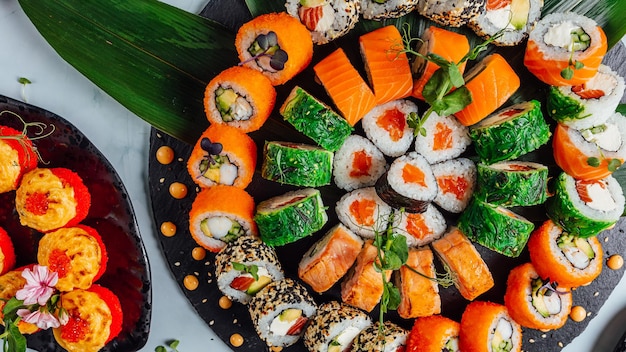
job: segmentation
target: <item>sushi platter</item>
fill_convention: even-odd
[[[220,207],[215,202],[236,203],[233,212],[246,212],[250,201],[245,194],[219,195],[221,185],[200,185],[197,180],[206,170],[194,170],[190,165],[196,163],[198,150],[211,155],[220,153],[222,148],[234,150],[253,141],[251,148],[260,160],[270,163],[280,155],[296,155],[293,145],[312,142],[306,136],[307,126],[293,122],[289,110],[291,100],[307,99],[308,104],[324,109],[322,104],[298,91],[299,87],[318,97],[328,97],[322,86],[332,76],[324,76],[321,67],[325,60],[332,56],[332,65],[353,60],[359,53],[358,40],[348,35],[328,45],[316,48],[311,66],[296,76],[293,81],[278,81],[280,86],[276,88],[276,108],[266,123],[271,126],[266,130],[255,128],[246,131],[250,135],[239,135],[225,128],[210,126],[194,147],[153,128],[150,139],[149,184],[153,215],[162,249],[173,273],[182,290],[198,313],[222,340],[243,351],[268,350],[267,343],[260,338],[255,327],[258,323],[261,308],[249,308],[237,301],[225,308],[222,303],[224,288],[218,285],[218,276],[222,274],[227,261],[210,252],[218,252],[224,244],[219,241],[205,241],[192,231],[203,226],[196,218],[198,213]],[[246,231],[255,231],[257,226],[267,232],[262,235],[264,243],[273,247],[286,279],[295,292],[315,285],[303,278],[299,268],[302,264],[301,260],[315,250],[317,241],[339,221],[350,227],[350,220],[344,220],[340,205],[351,186],[338,187],[337,177],[331,183],[330,175],[316,174],[316,170],[300,170],[291,164],[289,174],[302,184],[296,185],[283,177],[283,170],[265,165],[246,177],[243,187],[253,198],[257,205],[256,224],[242,224]],[[501,214],[483,215],[494,211],[479,201],[469,204],[468,211],[460,213],[446,203],[435,202],[442,209],[448,224],[455,224],[464,233],[477,232],[473,236],[475,248],[493,277],[493,287],[473,295],[471,288],[439,287],[441,315],[460,322],[470,300],[489,301],[503,305],[510,271],[529,261],[532,254],[527,248],[494,244],[480,238],[483,228],[492,225],[485,222],[478,224],[471,216],[492,218]],[[567,320],[562,327],[548,331],[522,327],[522,350],[527,351],[559,351],[580,334],[602,306],[624,274],[624,268],[609,269],[605,264],[600,274],[592,282],[573,289],[571,296],[574,305],[581,306],[588,312],[581,321]],[[489,164],[524,156],[516,166],[522,165],[527,169],[537,169],[544,179],[556,179],[558,175],[551,145],[548,141],[554,126],[547,126],[539,114],[535,134],[508,149],[512,153],[503,159],[499,153],[476,155],[477,151],[470,147],[463,155],[472,160],[489,160]],[[524,221],[518,221],[511,226],[524,227],[529,234],[533,227],[537,228],[547,219],[544,205],[547,193],[524,195],[532,199],[524,203],[513,195],[488,201],[512,207],[524,217]],[[235,11],[224,1],[211,1],[201,14],[235,29],[251,20],[242,2],[236,2]],[[614,226],[596,235],[605,258],[626,252],[626,242],[623,238],[626,230],[626,221],[622,217]],[[301,224],[282,223],[281,217],[272,217],[273,205],[301,202],[313,215]],[[303,298],[303,312],[311,305],[347,300],[343,287],[338,284],[310,291],[313,303]],[[526,99],[545,100],[546,89],[529,73],[522,77],[522,90]],[[318,146],[327,143],[325,150],[310,148],[298,152],[309,153],[317,166],[332,161],[333,142],[329,137],[316,140]],[[603,61],[620,75],[626,74],[626,66],[620,60],[626,53],[622,44],[614,47]],[[399,152],[387,172],[383,169],[376,183],[376,188],[393,188],[393,177],[389,176],[398,162],[414,163]],[[540,109],[536,100],[527,103],[519,103],[503,113],[505,120]],[[410,330],[415,319],[403,319],[401,309],[385,313],[385,319],[393,322],[403,329]],[[515,58],[520,65],[519,48],[499,48],[493,61]],[[346,117],[358,135],[370,138],[365,116],[362,127]],[[158,160],[157,155],[165,147],[172,149],[174,158],[166,164]],[[494,69],[493,75],[503,74],[501,67],[509,64],[485,62],[484,73]],[[171,184],[183,184],[189,192],[180,197],[173,196]],[[294,238],[272,237],[279,227],[289,228]],[[308,351],[301,341],[282,349],[286,351]],[[405,208],[420,212],[427,211],[424,204],[412,209],[413,202],[402,203],[403,199],[398,202]],[[379,320],[379,305],[367,308],[373,321]],[[166,223],[175,225],[175,233],[166,234],[160,226]],[[246,304],[263,306],[254,296],[250,297],[241,298]],[[468,126],[475,124],[474,116],[469,112],[463,115]],[[240,345],[233,345],[231,338],[235,333],[244,338]],[[478,185],[478,190],[486,200],[491,193]],[[379,195],[386,202],[396,202],[398,197]],[[298,237],[299,225],[306,227],[307,235]],[[498,169],[485,167],[478,172],[497,173]],[[509,81],[510,87],[503,88],[515,91],[519,83]],[[444,265],[436,262],[436,272],[445,272]],[[370,196],[363,191],[354,198],[364,199]],[[475,142],[492,136],[472,136]],[[217,150],[212,140],[224,140]],[[221,92],[212,99],[218,106]],[[428,164],[427,153],[420,163]],[[220,164],[220,159],[212,159],[211,164]],[[278,290],[275,284],[271,283],[266,287]],[[513,186],[508,193],[514,193],[519,189]],[[437,239],[432,245],[436,249],[440,244]],[[190,277],[195,281],[193,285],[187,284]],[[390,179],[381,187],[381,179]],[[351,112],[345,110],[343,114],[349,117]],[[280,300],[277,292],[272,300]],[[313,218],[325,211],[327,215]],[[204,203],[203,209],[199,209],[198,203]],[[520,177],[512,183],[523,182]],[[270,138],[283,142],[269,142]],[[360,97],[367,103],[368,97]],[[196,197],[204,199],[196,203]],[[206,189],[216,194],[209,195]],[[584,231],[580,236],[589,236]],[[461,170],[462,164],[455,164]],[[508,143],[504,138],[500,143]],[[536,205],[523,208],[527,204]]]
[[[120,334],[104,347],[101,351],[136,351],[145,345],[150,330],[151,308],[151,292],[150,271],[144,246],[140,236],[132,206],[123,183],[112,166],[92,143],[74,126],[64,118],[42,109],[4,96],[0,96],[0,109],[3,113],[2,124],[17,130],[24,128],[23,123],[39,123],[49,135],[34,142],[46,166],[52,168],[69,168],[79,174],[93,199],[89,212],[79,226],[91,227],[101,233],[102,241],[107,248],[108,258],[106,269],[97,283],[119,296],[124,322]],[[0,226],[8,231],[11,235],[17,258],[16,267],[22,267],[38,261],[38,242],[43,237],[42,233],[22,225],[15,210],[15,191],[1,194]],[[26,336],[28,348],[50,351],[66,351],[56,343],[51,329]],[[31,128],[28,133],[31,138],[37,133]]]

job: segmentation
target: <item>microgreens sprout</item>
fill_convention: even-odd
[[[246,265],[241,263],[235,262],[231,262],[232,265],[234,269],[242,272],[250,274],[255,280],[259,280],[258,273],[258,266],[256,265]]]
[[[32,83],[29,79],[24,77],[20,77],[19,79],[18,77],[18,81],[21,85],[22,86],[21,89],[22,100],[25,102],[27,102],[27,98],[25,92],[26,85]]]
[[[177,348],[180,342],[180,341],[175,339],[168,342],[167,343],[167,347],[171,348],[171,352],[179,352]],[[161,345],[160,345],[155,348],[155,352],[167,352],[167,348],[165,346]]]
[[[555,293],[559,295],[564,295],[570,293],[567,291],[562,291],[558,290],[558,283],[550,280],[550,278],[546,278],[548,279],[542,280],[542,284],[536,291],[537,294],[541,294],[548,297]]]
[[[48,164],[42,158],[37,148],[27,142],[46,138],[55,132],[55,125],[51,124],[47,125],[41,122],[25,122],[23,118],[18,114],[12,111],[5,110],[0,112],[0,117],[5,114],[11,115],[19,119],[23,125],[22,134],[16,135],[0,136],[0,139],[11,140],[16,140],[24,150],[26,157],[30,159],[30,153],[26,152],[30,149],[37,155],[38,160],[45,164]],[[29,128],[34,128],[33,136],[28,137],[27,133]]]
[[[570,38],[570,43],[569,48],[570,54],[567,67],[563,69],[560,73],[561,77],[567,80],[571,80],[574,74],[574,70],[582,69],[585,65],[581,62],[573,59],[575,51],[574,48],[574,42],[575,36],[572,34]]]
[[[439,66],[425,85],[422,94],[429,107],[422,117],[411,113],[407,121],[410,127],[414,129],[414,136],[420,135],[425,136],[427,131],[422,126],[433,112],[441,116],[447,116],[455,113],[461,110],[471,103],[473,99],[471,93],[465,86],[465,82],[462,74],[459,68],[463,63],[469,60],[474,60],[478,57],[480,53],[487,49],[487,46],[502,35],[504,30],[500,30],[496,34],[470,50],[459,62],[450,61],[435,53],[430,53],[426,55],[420,53],[412,48],[417,41],[423,43],[422,38],[412,38],[410,34],[410,27],[408,24],[403,27],[403,46],[398,53],[404,53],[413,55],[417,57],[434,63]]]
[[[243,65],[251,61],[255,61],[262,57],[269,57],[269,64],[271,68],[277,71],[282,70],[288,59],[288,53],[279,48],[277,36],[275,32],[271,31],[266,34],[261,34],[256,37],[256,39],[248,49],[248,51],[252,56],[252,57],[238,64]]]

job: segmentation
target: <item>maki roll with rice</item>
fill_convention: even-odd
[[[286,10],[290,15],[300,20],[311,33],[313,43],[320,45],[328,43],[348,33],[358,22],[361,5],[361,1],[351,0],[287,0],[285,4]]]
[[[329,107],[317,99],[300,87],[296,86],[292,90],[280,109],[280,114],[300,132],[312,139],[321,147],[333,152],[340,148],[353,131],[353,127],[342,117],[337,114]]]
[[[418,0],[388,0],[384,1],[376,0],[361,0],[361,12],[364,18],[370,20],[383,20],[389,18],[396,18],[404,16],[414,10],[417,6]]]
[[[362,331],[354,340],[350,351],[355,352],[395,352],[404,350],[408,334],[408,331],[389,321],[385,321],[382,325],[379,320]],[[380,332],[384,330],[384,334]]]
[[[582,84],[595,76],[607,50],[607,38],[601,27],[592,19],[572,12],[565,13],[552,13],[545,16],[539,21],[529,35],[524,57],[524,64],[528,70],[544,83],[553,86],[574,86]]]
[[[404,236],[409,247],[417,247],[426,245],[439,238],[445,231],[447,227],[446,220],[439,210],[432,203],[427,206],[425,211],[421,213],[411,213],[401,210],[394,210],[393,219],[393,227],[394,233]]]
[[[393,161],[388,171],[380,177],[375,186],[376,192],[383,201],[395,208],[405,208],[407,212],[421,212],[425,211],[428,204],[436,197],[438,189],[437,182],[430,165],[424,157],[417,153],[413,152],[402,156]]]
[[[493,43],[500,46],[512,46],[517,45],[527,38],[529,33],[533,28],[541,16],[541,11],[544,1],[542,0],[508,0],[504,1],[492,0],[488,0],[486,3],[485,11],[469,20],[468,26],[478,35],[485,39],[493,38]]]
[[[298,20],[285,12],[260,15],[245,23],[238,29],[235,40],[235,45],[242,65],[258,70],[268,77],[274,86],[283,84],[302,71],[310,63],[313,53],[313,44],[310,31]]]
[[[340,221],[347,227],[363,238],[374,238],[376,234],[382,233],[387,227],[388,222],[392,213],[393,209],[379,197],[374,187],[368,187],[354,190],[343,195],[336,204],[335,211]]]
[[[488,203],[509,207],[516,206],[528,206],[542,204],[547,198],[548,194],[547,185],[549,176],[547,167],[538,163],[522,161],[502,161],[490,165],[479,163],[477,168],[478,172],[478,176],[477,189],[475,193],[476,197]]]
[[[293,242],[310,235],[319,230],[324,226],[328,219],[324,205],[321,196],[320,191],[312,188],[306,188],[285,193],[263,201],[257,205],[254,220],[258,226],[259,232],[262,239],[265,243],[271,246],[281,246]]]
[[[356,308],[335,301],[331,301],[320,305],[315,315],[306,328],[303,339],[305,347],[310,351],[327,352],[342,352],[351,347],[354,338],[363,330],[372,324],[370,317],[364,312]]]
[[[614,112],[620,102],[625,89],[624,79],[606,65],[600,65],[596,74],[584,83],[574,86],[551,86],[547,99],[547,110],[550,116],[557,122],[579,130],[587,129],[603,124]]]
[[[319,293],[327,291],[338,281],[343,277],[354,263],[361,250],[364,241],[357,235],[345,226],[341,224],[338,224],[333,227],[320,239],[306,251],[299,263],[298,268],[298,277],[310,286],[315,291]]]
[[[443,26],[460,27],[468,23],[473,18],[477,16],[484,11],[486,0],[419,0],[416,8],[419,14]]]
[[[565,231],[551,220],[547,219],[538,229],[533,232],[528,242],[531,263],[541,278],[547,278],[558,283],[561,287],[572,288],[586,285],[592,282],[601,273],[603,266],[603,252],[601,243],[596,236],[586,238],[575,236]]]
[[[570,234],[581,237],[591,237],[613,226],[619,219],[624,210],[625,199],[622,188],[616,179],[611,176],[598,180],[577,180],[565,173],[561,173],[555,181],[554,196],[547,200],[546,205],[548,217]]]
[[[84,220],[88,213],[91,205],[91,196],[81,177],[73,171],[66,168],[36,168],[24,174],[21,182],[16,192],[15,205],[21,224],[42,232],[48,232],[63,227],[69,227],[74,226]]]
[[[626,117],[616,112],[603,124],[582,130],[577,130],[561,124],[556,126],[552,142],[553,154],[556,164],[568,174],[577,179],[597,180],[609,176],[623,163],[626,158]]]
[[[409,115],[418,111],[417,105],[408,100],[396,100],[377,106],[365,115],[361,121],[363,129],[367,137],[387,156],[396,157],[403,155],[410,147],[414,139],[413,128],[409,127],[407,120]]]
[[[187,162],[187,170],[193,181],[203,188],[219,185],[234,186],[243,189],[247,187],[252,180],[257,160],[257,148],[255,142],[247,134],[233,126],[222,124],[211,124],[202,134],[194,146]]]
[[[335,152],[333,160],[333,178],[336,186],[347,191],[351,191],[355,189],[373,186],[381,175],[386,171],[387,163],[384,154],[368,139],[359,135],[354,134],[349,136],[339,150]]]
[[[38,158],[31,140],[21,132],[6,126],[0,126],[0,194],[11,191],[16,190],[22,178],[23,174],[37,167]]]
[[[469,304],[463,313],[460,324],[459,345],[459,351],[497,351],[520,352],[522,349],[522,333],[520,325],[512,319],[504,305],[491,302],[481,301],[476,301]]]
[[[313,299],[304,287],[293,279],[286,278],[282,280],[270,283],[253,297],[250,301],[248,307],[252,322],[258,335],[268,346],[285,347],[295,344],[303,335],[305,326],[316,314],[317,306]]]
[[[508,276],[504,301],[508,312],[515,322],[525,327],[544,331],[561,328],[566,322],[572,306],[572,293],[568,289],[564,289],[551,278],[542,279],[531,263],[524,263],[512,269]]]
[[[468,238],[494,251],[509,257],[515,258],[519,256],[525,247],[529,237],[534,228],[534,224],[523,217],[506,208],[488,203],[474,197],[468,206],[458,219],[458,227]]]
[[[429,163],[433,164],[458,157],[464,152],[471,143],[468,128],[460,123],[454,116],[440,116],[433,111],[426,121],[422,125],[427,135],[419,135],[415,140],[415,151],[424,156]]]
[[[204,105],[208,121],[212,124],[226,124],[237,128],[246,133],[260,129],[271,113],[276,99],[276,92],[269,79],[259,72],[250,68],[241,66],[234,66],[221,72],[210,81],[205,90]]]
[[[406,351],[415,352],[438,352],[442,351],[455,352],[459,352],[458,338],[460,327],[459,323],[441,315],[431,315],[433,316],[422,317],[415,319],[407,341]]]
[[[460,213],[466,208],[472,197],[477,183],[476,168],[475,164],[470,159],[464,158],[459,158],[442,162],[432,165],[432,170],[437,182],[438,188],[437,195],[433,202],[445,210],[454,213]]]
[[[196,196],[189,212],[189,230],[192,237],[200,246],[212,252],[218,252],[228,244],[243,235],[257,235],[258,231],[253,218],[255,206],[254,200],[246,191],[233,186],[216,185],[211,187],[202,189]]]
[[[256,293],[271,282],[282,280],[284,276],[281,266],[275,251],[256,237],[244,235],[227,244],[215,257],[215,271],[218,287],[222,293],[234,301],[247,304]]]
[[[543,116],[539,101],[532,100],[504,108],[486,118],[470,128],[470,136],[474,143],[477,154],[483,163],[489,164],[500,161],[514,159],[537,149],[549,141],[551,134],[550,129]]]
[[[266,141],[264,148],[264,158],[261,170],[261,175],[263,178],[283,184],[308,187],[316,187],[330,184],[332,175],[333,153],[325,149],[305,144],[276,141]]]

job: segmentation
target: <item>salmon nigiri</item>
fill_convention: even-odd
[[[470,48],[467,37],[461,34],[443,29],[435,26],[431,26],[425,30],[422,36],[422,43],[418,51],[423,55],[436,54],[449,61],[457,63],[469,52]],[[419,99],[424,100],[422,93],[425,86],[439,66],[433,62],[417,57],[413,63],[412,70],[415,77],[413,84],[412,96]],[[459,67],[460,72],[463,73],[465,68],[466,62],[464,61]]]
[[[403,43],[401,35],[397,28],[393,25],[389,25],[363,35],[359,39],[361,55],[363,57],[369,80],[373,88],[376,99],[378,105],[409,96],[411,94],[413,85],[411,72],[409,62],[405,53],[401,51],[403,48]]]
[[[547,84],[555,86],[575,86],[585,83],[595,75],[607,51],[607,39],[605,33],[592,19],[573,13],[565,14],[551,14],[546,16],[538,22],[534,30],[530,33],[524,57],[524,64],[537,78]]]
[[[486,57],[474,66],[465,76],[465,85],[472,95],[472,102],[460,111],[454,114],[455,116],[463,125],[468,126],[475,124],[493,112],[508,100],[520,86],[520,79],[505,59],[500,55],[496,53]]]
[[[299,264],[298,270],[298,274],[301,279],[312,287],[315,292],[323,292],[329,289],[342,277],[343,277],[355,261],[363,245],[363,240],[342,224],[338,224],[328,231],[326,235],[312,246],[304,255]]]
[[[343,49],[339,48],[314,66],[314,70],[317,77],[341,114],[346,119],[350,125],[354,126],[360,119],[376,105],[376,99],[373,93],[365,81],[350,62]]]
[[[378,251],[377,247],[373,244],[373,240],[367,240],[358,256],[356,263],[351,271],[341,284],[341,293],[343,302],[366,311],[371,312],[381,299],[384,288],[384,283],[382,279],[382,274],[374,266],[375,261],[377,261]],[[388,269],[385,273],[385,279],[389,281],[392,271]]]

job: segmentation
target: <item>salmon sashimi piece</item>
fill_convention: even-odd
[[[428,316],[441,313],[441,300],[437,282],[428,278],[435,278],[436,274],[433,262],[434,256],[431,250],[427,247],[421,248],[410,248],[406,266],[399,268],[399,275],[396,276],[396,287],[400,287],[401,302],[397,310],[400,316],[405,319]],[[411,270],[410,268],[424,275],[423,276]]]
[[[365,81],[350,62],[343,49],[339,48],[314,66],[314,71],[324,88],[343,117],[353,126],[368,112],[376,105],[376,99],[373,93]]]
[[[468,126],[475,124],[483,119],[500,107],[513,95],[520,85],[520,80],[518,76],[505,59],[500,55],[496,53],[486,57],[474,66],[465,76],[465,85],[472,95],[472,102],[454,115],[463,125]]]
[[[338,224],[328,231],[326,235],[311,247],[304,255],[299,264],[298,271],[299,277],[315,291],[319,293],[327,291],[346,274],[355,261],[362,248],[363,240],[342,224]]]
[[[391,101],[407,97],[411,94],[413,86],[412,76],[409,62],[407,57],[403,51],[403,42],[402,37],[398,29],[394,25],[389,25],[360,36],[359,40],[361,56],[363,57],[368,78],[373,89],[376,100],[378,105]]]
[[[528,70],[544,83],[554,86],[576,86],[584,83],[596,75],[598,69],[607,51],[608,46],[606,36],[603,30],[598,25],[597,30],[597,40],[593,40],[594,36],[590,35],[592,38],[591,46],[583,51],[575,51],[571,58],[572,62],[578,61],[584,65],[580,68],[573,69],[573,76],[569,79],[562,77],[561,72],[569,66],[571,53],[567,50],[557,56],[555,53],[546,53],[548,45],[541,43],[537,43],[532,36],[528,40],[524,58],[524,64]]]
[[[486,3],[486,10],[489,11],[495,10],[507,7],[511,4],[512,0],[488,0]]]
[[[356,260],[356,263],[344,280],[341,285],[342,302],[369,312],[371,312],[381,299],[384,287],[383,278],[382,274],[376,270],[374,264],[377,259],[378,254],[378,250],[373,244],[373,240],[367,240],[364,245]],[[385,272],[385,280],[389,281],[392,271],[389,270]]]
[[[454,283],[463,297],[471,301],[482,294],[486,292],[494,286],[494,281],[491,272],[482,258],[470,240],[456,227],[452,227],[443,237],[433,242],[432,247],[439,257],[452,272],[454,279]]]
[[[422,187],[426,187],[428,186],[425,180],[426,176],[424,172],[419,168],[411,164],[406,163],[402,170],[402,178],[405,184],[416,184]]]
[[[469,52],[470,48],[467,37],[461,34],[443,29],[435,26],[431,26],[425,30],[422,36],[423,43],[418,51],[425,56],[431,53],[436,54],[449,61],[457,63]],[[425,100],[422,94],[425,85],[439,67],[438,65],[432,62],[418,58],[416,58],[412,66],[412,70],[414,78],[413,85],[412,96],[421,100]],[[465,61],[459,67],[460,72],[463,73],[465,68]]]

